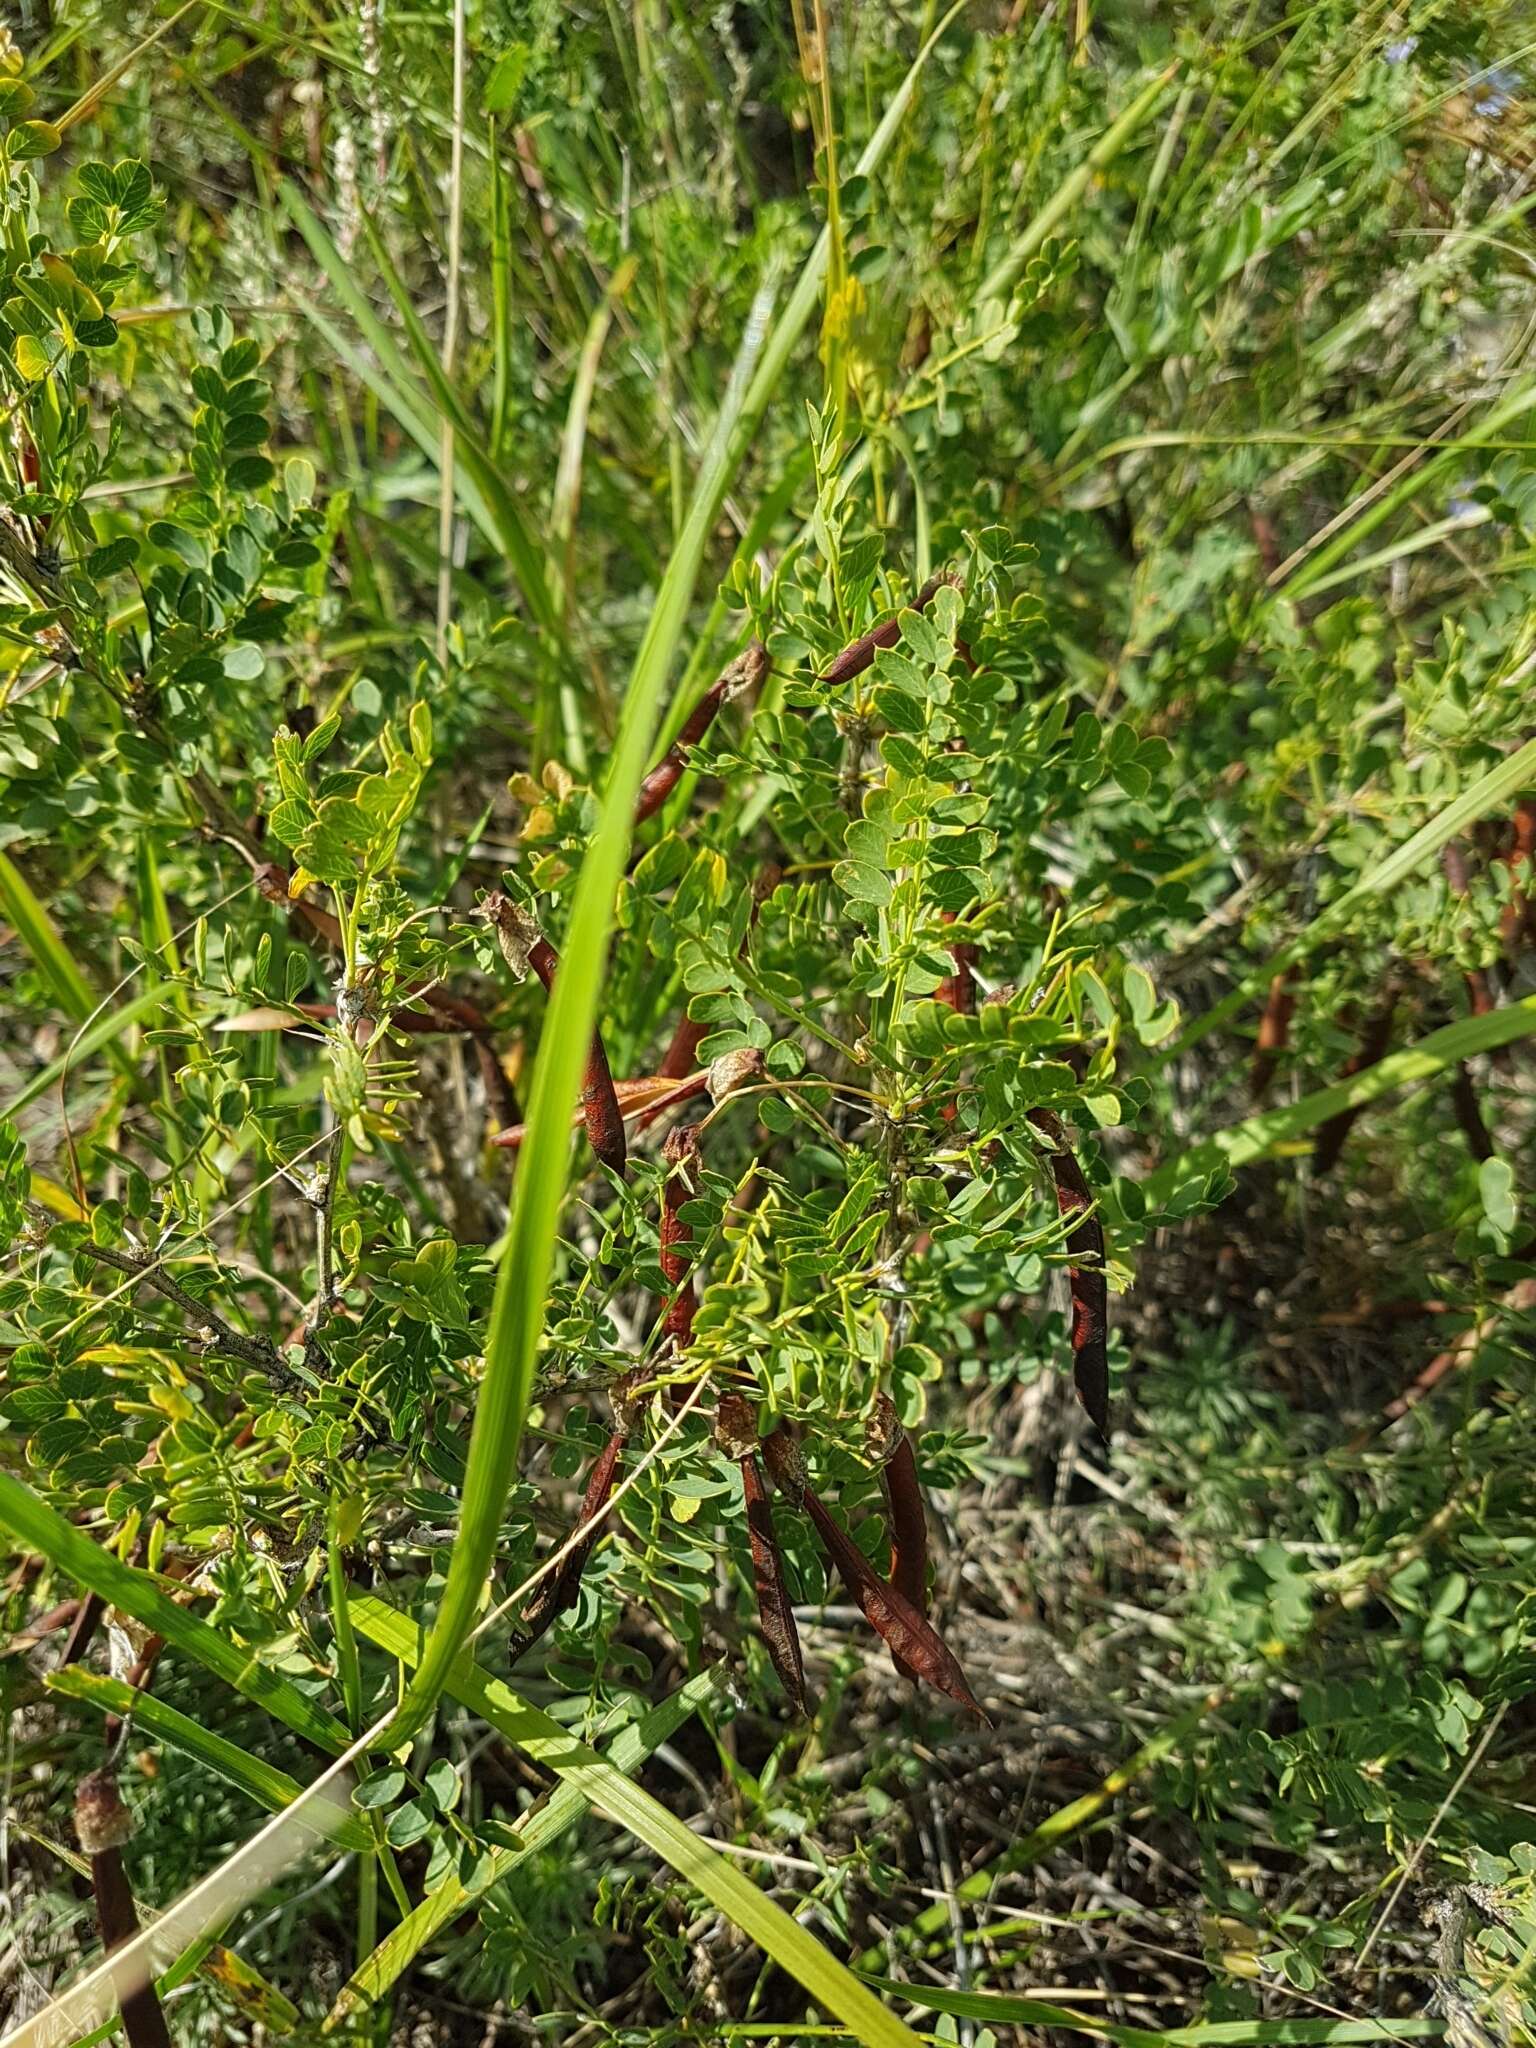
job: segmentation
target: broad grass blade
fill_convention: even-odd
[[[1483,1014],[1463,1018],[1432,1033],[1414,1045],[1301,1100],[1249,1118],[1223,1130],[1156,1170],[1141,1186],[1153,1204],[1167,1196],[1183,1180],[1221,1167],[1239,1168],[1312,1131],[1344,1111],[1372,1101],[1395,1090],[1431,1078],[1469,1058],[1536,1032],[1536,995]]]
[[[383,1997],[426,1945],[446,1924],[473,1906],[474,1896],[452,1875],[395,1928],[361,1964],[338,1997],[325,2023],[329,2032]],[[720,1674],[712,1669],[692,1678],[666,1700],[618,1734],[605,1755],[608,1767],[628,1778],[701,1707],[719,1695]],[[517,1844],[493,1849],[485,1882],[497,1881],[533,1853],[549,1846],[591,1811],[591,1800],[579,1786],[565,1782],[522,1817],[516,1828]]]
[[[233,1743],[162,1701],[154,1692],[133,1687],[118,1679],[88,1671],[75,1664],[44,1676],[48,1690],[125,1719],[131,1717],[136,1727],[199,1761],[273,1813],[297,1802],[305,1789],[297,1779]],[[360,1818],[337,1806],[323,1803],[306,1807],[300,1817],[316,1835],[359,1853],[372,1854],[375,1845],[373,1835]]]
[[[121,1562],[86,1535],[15,1476],[0,1470],[0,1521],[22,1544],[41,1554],[65,1575],[164,1637],[168,1644],[190,1656],[296,1732],[330,1753],[346,1749],[351,1739],[344,1726],[246,1648],[186,1610],[163,1591],[151,1575]]]
[[[681,1820],[568,1730],[487,1673],[466,1655],[455,1655],[445,1676],[445,1689],[532,1758],[554,1771],[598,1811],[640,1839],[798,1982],[866,2048],[912,2048],[916,2037],[813,1936],[763,1893],[753,1881],[702,1842]],[[370,1595],[350,1602],[358,1632],[408,1665],[424,1657],[415,1624]]]

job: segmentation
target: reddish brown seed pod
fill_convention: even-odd
[[[961,1015],[974,1012],[976,987],[973,969],[977,950],[974,945],[960,941],[949,948],[954,970],[938,984],[933,998]],[[958,1112],[957,1103],[951,1101],[943,1106],[940,1113],[945,1123],[954,1123]],[[943,912],[943,920],[947,925],[955,922],[955,913]]]
[[[759,1618],[765,1647],[784,1690],[798,1714],[809,1717],[813,1704],[806,1684],[801,1647],[757,1446],[756,1418],[752,1403],[740,1396],[724,1396],[719,1405],[715,1437],[721,1450],[737,1464],[741,1474]]]
[[[976,945],[966,942],[958,942],[949,947],[953,968],[952,973],[938,984],[934,992],[934,999],[961,1014],[974,1012],[976,987],[973,969],[977,954]],[[956,921],[954,912],[943,912],[944,924],[952,924]]]
[[[1347,1079],[1379,1063],[1389,1049],[1396,1005],[1396,993],[1389,991],[1381,1006],[1368,1022],[1358,1049],[1343,1066],[1340,1079]],[[1350,1130],[1361,1112],[1361,1106],[1357,1105],[1345,1109],[1319,1126],[1314,1141],[1312,1168],[1314,1175],[1320,1176],[1329,1172],[1339,1159]]]
[[[591,1147],[600,1161],[622,1178],[628,1160],[624,1124],[601,1034],[595,1029],[588,1050],[581,1091],[582,1115]],[[518,980],[530,970],[537,975],[547,993],[552,993],[559,964],[558,955],[529,913],[500,891],[492,891],[482,900],[481,913],[494,929],[504,958]]]
[[[1451,888],[1459,895],[1465,896],[1470,893],[1471,875],[1467,849],[1462,840],[1452,839],[1441,849],[1440,857],[1442,869]]]
[[[826,686],[840,686],[871,668],[878,650],[895,646],[900,638],[900,618],[899,614],[860,637],[838,653],[817,680]],[[959,577],[952,571],[944,571],[928,579],[911,602],[910,609],[920,612],[926,610],[942,587],[958,585]]]
[[[927,1559],[928,1551],[926,1514],[911,1439],[903,1429],[891,1460],[883,1467],[882,1480],[890,1518],[890,1583],[922,1615],[928,1612]]]
[[[935,1687],[986,1720],[986,1713],[975,1700],[961,1667],[931,1624],[905,1596],[883,1580],[849,1537],[836,1523],[809,1486],[800,1449],[782,1425],[761,1442],[763,1456],[776,1485],[792,1505],[806,1509],[849,1592],[888,1647],[898,1669]]]
[[[113,1770],[104,1768],[88,1774],[77,1786],[73,1821],[82,1852],[89,1858],[102,1942],[109,1957],[138,1934],[139,1924],[121,1853],[133,1830],[132,1816],[121,1797]],[[147,1966],[116,1976],[116,1989],[128,2048],[170,2048],[170,2036]]]
[[[1515,806],[1508,849],[1504,856],[1510,870],[1510,896],[1501,918],[1501,935],[1507,948],[1513,953],[1536,938],[1536,893],[1532,893],[1529,886],[1536,877],[1536,798],[1524,798]]]
[[[684,775],[690,750],[702,738],[724,702],[759,683],[768,670],[768,656],[762,644],[754,640],[723,672],[715,684],[699,699],[661,762],[645,776],[640,788],[633,822],[637,827],[655,814],[666,801]]]
[[[989,1718],[974,1696],[960,1664],[933,1626],[904,1595],[882,1579],[848,1534],[842,1530],[809,1485],[803,1491],[803,1504],[848,1591],[887,1646],[897,1669],[933,1686],[985,1721]]]
[[[682,1206],[698,1192],[699,1131],[697,1125],[684,1125],[669,1132],[662,1149],[667,1172],[663,1185],[660,1230],[660,1264],[672,1292],[662,1318],[663,1334],[679,1352],[691,1343],[697,1299],[690,1252],[682,1248],[692,1246],[692,1232],[679,1213]]]
[[[925,1618],[928,1612],[927,1560],[928,1545],[926,1513],[911,1440],[888,1397],[880,1394],[868,1434],[871,1449],[881,1463],[881,1481],[888,1511],[890,1554],[888,1573],[890,1584]],[[896,1656],[897,1669],[914,1680],[919,1674]]]
[[[520,1654],[545,1633],[556,1618],[577,1603],[584,1570],[601,1529],[593,1525],[590,1532],[567,1553],[557,1570],[544,1579],[522,1612]],[[576,1524],[577,1533],[595,1523],[612,1494],[623,1449],[629,1434],[629,1421],[620,1419],[592,1469]]]
[[[692,1073],[697,1066],[697,1052],[710,1028],[707,1023],[695,1021],[684,1010],[657,1070],[658,1076],[666,1078],[680,1078]],[[648,1122],[653,1112],[646,1112]]]
[[[1092,1193],[1076,1157],[1067,1144],[1061,1120],[1051,1110],[1039,1109],[1028,1112],[1029,1122],[1054,1146],[1050,1158],[1059,1214],[1073,1221],[1066,1238],[1072,1318],[1071,1341],[1074,1357],[1074,1382],[1079,1401],[1106,1442],[1109,1434],[1109,1385],[1107,1360],[1108,1294],[1104,1265],[1105,1237],[1096,1212],[1092,1212]]]
[[[1260,1023],[1250,1070],[1250,1092],[1253,1100],[1259,1101],[1268,1090],[1280,1058],[1288,1046],[1290,1026],[1296,1007],[1291,970],[1286,970],[1272,979]]]

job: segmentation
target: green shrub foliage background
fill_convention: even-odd
[[[172,2038],[477,2040],[483,2028],[593,2043],[782,2038],[835,2019],[864,2041],[1085,2030],[1124,2040],[1525,2039],[1533,2023],[1531,1034],[1536,1034],[1536,617],[1530,9],[1511,0],[885,8],[510,5],[109,8],[30,9],[0,54],[0,1398],[10,1915],[0,1934],[21,2020],[89,1967],[98,1931],[69,1867],[69,1809],[150,1628],[169,1642],[113,1755],[138,1826],[126,1862],[141,1914],[167,1907],[360,1738],[347,1809],[170,1976]],[[760,1625],[741,1475],[713,1427],[724,1394],[797,1435],[819,1500],[884,1574],[891,1500],[874,1445],[895,1410],[927,1496],[933,1617],[993,1726],[896,1675],[789,1491],[770,1510],[816,1701],[797,1716]],[[575,1093],[595,1029],[621,1085],[666,1071],[680,1025],[713,1086],[653,1119],[635,1096],[622,1177],[592,1158]],[[618,1495],[548,1634],[524,1646],[525,1582],[563,1540],[617,1416],[629,1420]],[[1108,1282],[1111,1433],[1102,1444],[1072,1399],[1083,1268]],[[767,657],[685,745],[674,788],[631,830],[634,785],[751,642]],[[499,890],[561,953],[552,997],[485,919]],[[668,1335],[670,1203],[698,1298],[686,1343]],[[1082,1171],[1102,1261],[1058,1201],[1062,1147]],[[54,1610],[91,1588],[109,1609],[68,1656]],[[669,1190],[664,1129],[699,1122],[698,1172]]]

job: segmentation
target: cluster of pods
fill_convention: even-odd
[[[889,1544],[887,1572],[883,1575],[811,1488],[799,1443],[784,1423],[760,1438],[755,1400],[728,1391],[716,1403],[716,1445],[740,1472],[762,1639],[789,1700],[800,1714],[810,1710],[803,1659],[770,1501],[770,1477],[787,1512],[807,1518],[847,1591],[882,1640],[902,1677],[927,1683],[985,1719],[960,1665],[929,1619],[927,1519],[912,1443],[888,1398],[879,1395],[867,1434],[868,1452],[879,1466]],[[1056,1114],[1040,1107],[1027,1118],[1046,1146],[1060,1213],[1067,1224],[1075,1383],[1083,1405],[1102,1434],[1108,1425],[1107,1306],[1103,1235],[1089,1186]],[[600,1034],[595,1031],[586,1060],[580,1114],[595,1156],[621,1176],[628,1162],[624,1122],[636,1117],[643,1127],[664,1111],[705,1092],[716,1100],[745,1079],[742,1054],[694,1072],[705,1028],[684,1012],[656,1076],[615,1084]],[[516,1647],[519,1656],[579,1599],[581,1580],[635,1424],[631,1375],[613,1389],[614,1428],[592,1467],[572,1538],[524,1611]],[[700,1126],[682,1124],[667,1135],[659,1235],[661,1266],[670,1291],[661,1313],[660,1340],[674,1356],[687,1351],[697,1302],[688,1228],[679,1212],[697,1188]],[[675,743],[641,788],[636,824],[655,813],[681,780],[690,752],[726,699],[762,679],[768,658],[755,642],[699,703]],[[514,975],[534,974],[550,990],[559,961],[529,913],[498,891],[481,904]],[[843,684],[870,667],[878,649],[896,644],[900,621],[892,618],[843,650],[821,675],[825,684]],[[953,970],[936,991],[937,999],[962,1012],[975,1008],[974,947],[958,942],[950,948]],[[952,574],[925,583],[913,604],[923,610]],[[524,1134],[518,1124],[492,1142],[516,1146]],[[759,889],[759,901],[779,878],[774,870]]]

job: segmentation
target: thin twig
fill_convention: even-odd
[[[1390,1918],[1399,1897],[1417,1869],[1446,1815],[1482,1759],[1504,1719],[1510,1702],[1504,1701],[1498,1708],[1479,1742],[1437,1809],[1427,1830],[1406,1862],[1378,1918],[1354,1959],[1353,1967],[1357,1974]]]
[[[278,1386],[290,1390],[295,1380],[270,1338],[244,1336],[206,1303],[185,1290],[147,1254],[126,1252],[87,1242],[73,1248],[96,1261],[145,1282],[182,1309],[206,1335],[211,1347],[264,1373]]]

